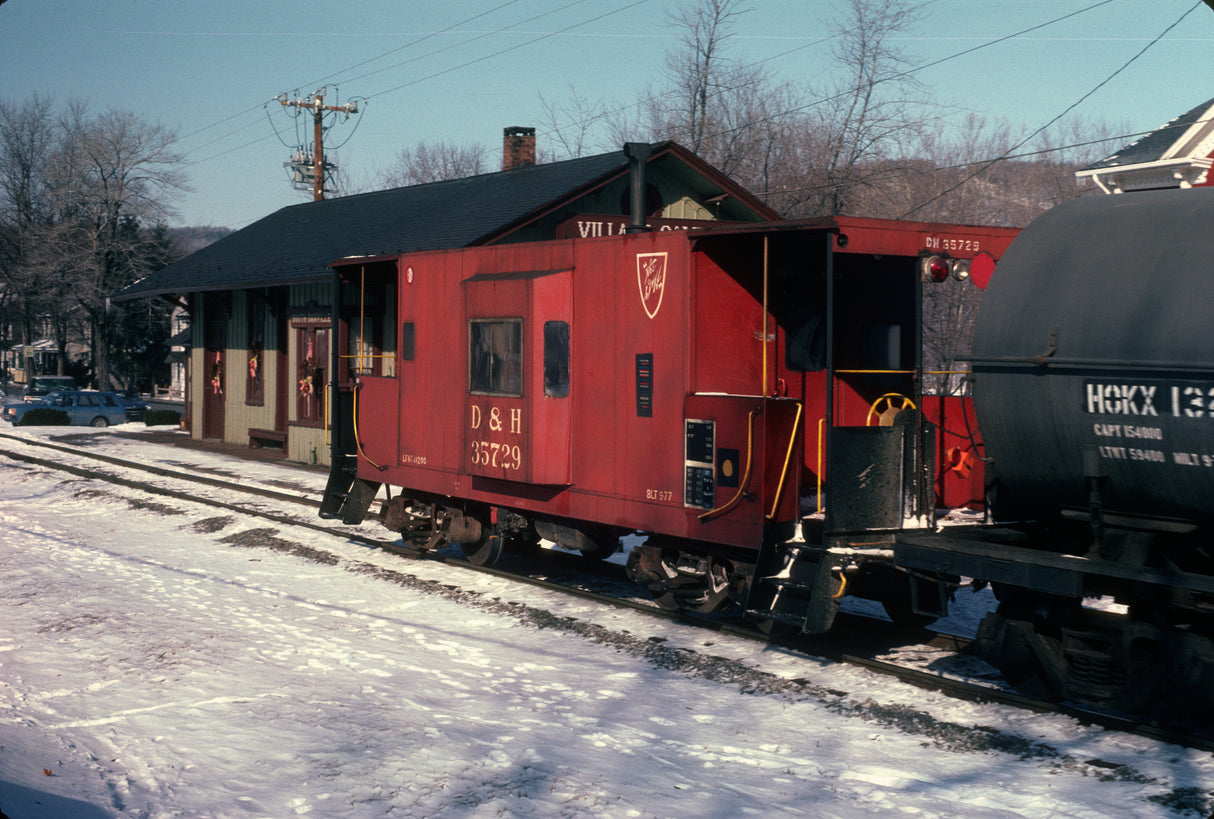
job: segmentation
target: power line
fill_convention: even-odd
[[[372,95],[370,97],[387,95],[411,86],[485,61],[537,43],[631,9],[649,2],[651,0],[637,0],[627,5],[555,31],[545,33],[528,41],[504,48],[446,69],[429,74]],[[587,0],[577,0],[559,10],[577,5]]]
[[[899,219],[905,219],[925,207],[954,191],[1006,157],[1006,154],[1017,150],[1068,114],[1130,66],[1200,6],[1205,0],[1199,0],[1195,4],[1133,56],[1107,77],[1056,116],[1019,142],[1001,157],[991,160],[954,185],[903,214]]]
[[[326,105],[324,101],[326,88],[321,88],[309,97],[292,100],[288,99],[286,94],[280,95],[279,101],[283,106],[292,107],[301,112],[306,109],[312,111],[314,128],[313,147],[311,155],[305,159],[301,153],[286,164],[302,181],[306,175],[304,168],[310,164],[312,171],[312,186],[314,202],[324,199],[326,173],[331,165],[324,160],[323,123],[325,113],[335,113],[356,114],[360,112],[357,103],[347,103],[343,105]]]
[[[874,85],[909,77],[914,74],[990,47],[1012,40],[1094,10],[1116,0],[1100,0],[1088,6],[1021,30],[977,45],[938,59],[877,80]],[[820,105],[842,99],[849,92],[842,92],[812,102],[710,134],[707,139],[719,138],[767,122]],[[653,102],[657,97],[651,95],[645,99],[596,115],[588,120],[572,123],[566,127],[581,128],[596,120]],[[834,37],[824,37],[817,40],[782,53],[743,66],[743,71],[760,67],[774,60],[828,41]],[[739,90],[735,87],[722,89],[709,95],[714,98]],[[550,132],[559,134],[563,129],[557,128]]]
[[[463,26],[520,2],[520,0],[509,0],[484,12],[478,13],[437,31],[428,33],[405,44],[332,73],[317,81],[307,84],[303,87],[316,86],[333,77],[338,76]],[[504,33],[510,29],[555,13],[560,12],[589,1],[587,0],[574,0],[560,7],[476,36],[453,45],[389,66],[342,80],[343,83],[350,82],[405,65],[419,59],[425,59],[452,49],[495,35]],[[649,0],[640,0],[619,10],[598,16],[523,44],[506,49],[484,57],[469,61],[454,67],[380,93],[380,95],[390,93],[412,84],[478,63],[484,60],[596,21],[610,15],[633,7]],[[185,139],[264,107],[277,98],[273,98],[256,106],[245,109],[222,120],[206,125],[179,138]],[[187,164],[193,165],[212,160],[254,143],[246,143],[236,148],[224,151]],[[186,152],[186,156],[204,147],[218,142],[250,126],[243,126],[209,142],[204,145]]]
[[[486,11],[465,19],[434,32],[427,33],[403,45],[373,57],[339,70],[306,85],[312,86],[321,84],[346,72],[351,71],[438,36],[452,31],[521,1],[522,0],[508,0],[508,1]],[[347,82],[363,78],[379,71],[341,80]]]

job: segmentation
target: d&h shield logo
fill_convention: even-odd
[[[661,306],[666,281],[667,259],[667,252],[654,252],[636,254],[637,272],[637,278],[643,307],[650,319],[655,318]]]

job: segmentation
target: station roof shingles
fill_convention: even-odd
[[[355,195],[285,207],[119,291],[114,297],[118,301],[151,296],[286,285],[327,280],[333,260],[351,256],[376,256],[484,244],[548,210],[554,204],[627,173],[627,161],[622,151],[560,162],[525,166],[490,174]],[[701,173],[701,182],[724,185],[737,197],[739,189],[705,163],[672,142],[654,146],[654,156],[673,153]],[[755,219],[774,218],[774,214],[743,191],[741,195]]]

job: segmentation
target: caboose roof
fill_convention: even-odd
[[[1206,183],[1214,146],[1214,98],[1197,106],[1122,148],[1115,153],[1076,172],[1078,178],[1091,178],[1105,193],[1175,187],[1189,187]]]
[[[114,297],[118,301],[150,296],[288,285],[329,280],[332,260],[350,256],[381,256],[421,250],[445,249],[512,241],[512,236],[548,216],[575,213],[589,195],[628,174],[628,162],[622,150],[574,160],[518,167],[505,171],[452,180],[366,193],[285,207],[119,291]],[[778,215],[727,177],[674,142],[654,144],[648,163],[650,177],[660,172],[682,191],[701,200],[720,199],[720,218],[742,221],[774,220]]]

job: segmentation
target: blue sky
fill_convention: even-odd
[[[675,41],[666,19],[675,0],[455,0],[445,3],[368,0],[346,3],[293,0],[214,0],[204,4],[159,0],[8,0],[0,5],[0,98],[18,103],[38,92],[60,106],[82,99],[94,110],[125,109],[178,131],[193,191],[178,199],[179,224],[241,227],[281,207],[308,200],[290,186],[282,166],[297,139],[294,122],[273,98],[283,91],[296,98],[327,84],[329,103],[363,97],[362,113],[333,129],[325,144],[345,143],[336,155],[355,184],[370,185],[401,148],[436,141],[483,145],[489,151],[488,168],[497,169],[503,126],[536,126],[545,144],[543,99],[560,107],[575,92],[593,101],[622,105],[636,101],[647,86],[661,84],[665,52]],[[1098,86],[1190,9],[1197,7],[1153,47],[1086,100],[1074,113],[1136,131],[1148,130],[1214,96],[1214,11],[1194,0],[936,0],[900,45],[925,64],[1078,11],[1069,19],[925,69],[917,75],[940,103],[960,117],[969,112],[1007,122],[1022,135],[1034,131]],[[822,33],[833,4],[822,0],[757,0],[737,23],[731,54],[748,62],[766,59],[773,79],[817,80],[832,71]]]

